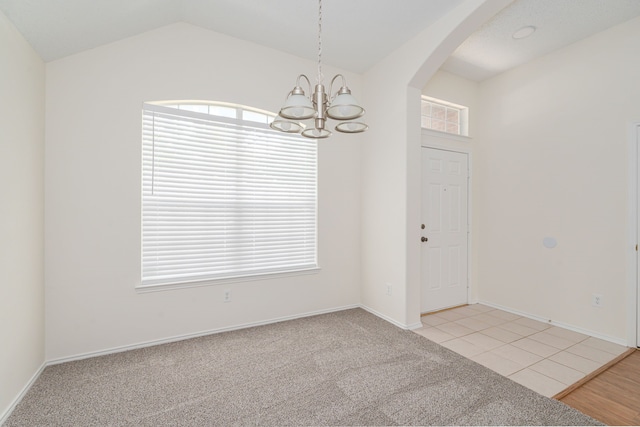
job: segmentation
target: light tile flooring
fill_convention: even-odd
[[[626,351],[626,347],[582,334],[479,304],[474,304],[423,316],[422,319],[423,327],[413,331],[491,369],[541,394],[549,397],[553,396]]]

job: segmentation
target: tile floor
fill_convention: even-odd
[[[626,347],[582,334],[479,304],[473,304],[433,314],[422,316],[423,327],[413,331],[491,369],[543,395],[550,397],[558,393],[627,350]]]

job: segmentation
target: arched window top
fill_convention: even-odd
[[[269,124],[278,114],[263,110],[252,107],[238,104],[221,102],[189,100],[183,100],[181,101],[165,101],[147,102],[147,104],[158,105],[169,108],[174,108],[176,109],[214,116],[264,124]]]
[[[195,286],[223,280],[276,274],[317,271],[317,142],[297,134],[283,133],[270,128],[269,123],[276,114],[254,108],[226,103],[189,101],[145,102],[142,109],[142,255],[140,288]]]

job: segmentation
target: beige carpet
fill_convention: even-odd
[[[359,308],[340,312],[214,335],[48,367],[9,418],[5,426],[135,426],[360,425],[599,425],[597,421],[559,402],[542,396],[410,331],[403,331]]]

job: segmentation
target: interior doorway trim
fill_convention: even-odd
[[[421,148],[428,148],[446,151],[458,152],[467,155],[468,169],[467,202],[467,230],[468,234],[467,243],[468,246],[467,251],[467,304],[479,303],[476,290],[476,285],[473,279],[472,261],[473,259],[473,248],[472,211],[473,176],[472,145],[471,147],[472,138],[468,137],[459,137],[440,132],[436,132],[422,129],[421,140]],[[420,315],[427,314],[421,312]]]
[[[626,249],[627,255],[626,263],[627,267],[627,290],[628,294],[627,301],[627,344],[631,347],[637,347],[640,342],[638,338],[638,328],[640,304],[639,297],[640,280],[637,245],[640,244],[640,233],[639,220],[640,186],[639,182],[640,176],[640,120],[629,125],[628,138],[628,199],[629,203],[628,214],[628,232]]]

